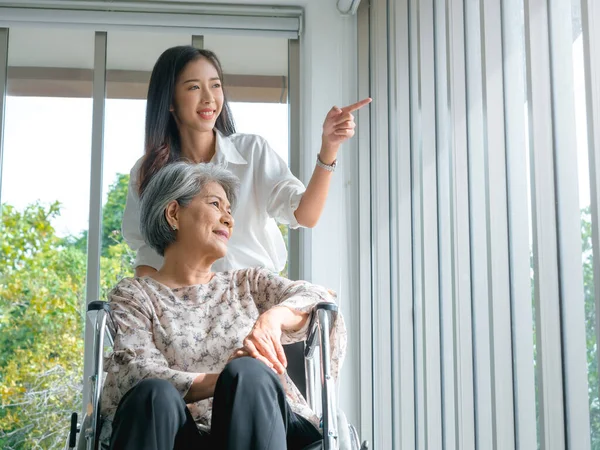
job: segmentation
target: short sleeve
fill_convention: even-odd
[[[306,189],[302,182],[293,175],[284,161],[269,145],[263,138],[258,137],[259,140],[258,145],[259,148],[257,166],[255,168],[255,175],[259,192],[259,198],[266,202],[266,210],[268,215],[280,223],[287,224],[292,228],[296,228],[300,227],[294,213],[298,207]]]
[[[139,159],[131,170],[126,203],[122,221],[122,230],[123,238],[131,249],[137,252],[134,266],[146,265],[154,268],[158,270],[162,266],[163,258],[143,240],[140,230],[140,209],[138,191],[138,174],[142,159]]]

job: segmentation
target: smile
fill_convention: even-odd
[[[221,239],[225,241],[226,243],[229,239],[229,233],[226,231],[222,230],[218,230],[213,232]]]
[[[208,120],[209,120],[213,119],[215,115],[215,111],[213,110],[201,110],[203,111],[199,111],[198,114],[199,115],[201,119]]]

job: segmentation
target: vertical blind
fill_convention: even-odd
[[[600,158],[600,5],[593,0],[375,0],[359,9],[359,25],[366,20],[371,27],[368,56],[359,56],[368,68],[367,83],[374,98],[371,114],[368,168],[358,172],[370,189],[361,206],[371,217],[362,251],[371,261],[370,277],[360,279],[371,284],[371,313],[363,315],[361,329],[373,333],[370,360],[373,380],[360,386],[373,395],[372,416],[361,415],[375,448],[446,450],[493,449],[600,449],[600,406],[598,386],[598,315],[600,276],[599,186]]]

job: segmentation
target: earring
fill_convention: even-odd
[[[177,226],[176,225],[172,225],[172,228],[175,232],[177,230]]]

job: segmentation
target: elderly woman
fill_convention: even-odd
[[[292,282],[260,267],[217,273],[211,271],[212,264],[226,254],[234,223],[231,213],[236,201],[239,180],[228,171],[216,165],[177,162],[164,167],[150,181],[141,198],[141,231],[148,244],[165,258],[162,268],[150,276],[123,279],[111,293],[110,302],[117,328],[113,351],[107,363],[107,377],[102,399],[105,422],[102,433],[112,449],[253,449],[270,450],[319,448],[321,437],[317,418],[286,373],[286,359],[281,345],[304,339],[307,330],[309,313],[317,302],[334,301],[328,290],[302,281]],[[332,373],[337,377],[346,346],[344,322],[340,314],[332,333]]]

